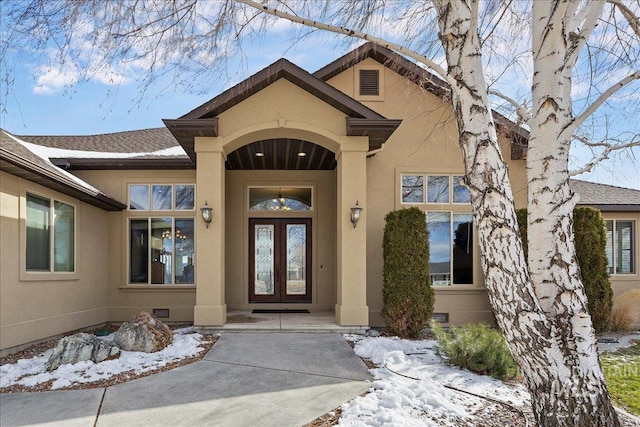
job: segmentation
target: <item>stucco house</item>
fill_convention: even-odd
[[[73,330],[112,321],[125,321],[144,309],[170,321],[192,321],[201,328],[225,325],[231,312],[259,309],[305,309],[315,312],[330,312],[332,324],[359,327],[382,326],[382,239],[385,215],[392,210],[414,205],[427,212],[431,244],[431,272],[436,295],[435,318],[450,325],[493,320],[483,280],[468,194],[461,182],[463,167],[447,85],[413,63],[385,49],[367,43],[312,74],[282,59],[177,119],[164,119],[165,127],[91,136],[26,136],[0,131],[0,351]],[[612,279],[616,294],[640,285],[637,224],[640,219],[640,192],[574,181],[584,203],[599,207],[610,222]],[[496,113],[499,136],[518,206],[526,206],[525,160],[527,133]]]

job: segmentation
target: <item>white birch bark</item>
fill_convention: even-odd
[[[597,356],[594,333],[587,310],[587,301],[579,276],[573,241],[572,211],[575,203],[568,185],[568,153],[571,134],[559,141],[561,134],[571,121],[571,66],[580,48],[579,44],[571,43],[554,60],[554,40],[548,39],[545,51],[534,44],[535,62],[542,61],[536,69],[537,94],[534,98],[531,137],[528,150],[529,210],[529,259],[534,266],[529,278],[517,227],[513,201],[505,163],[499,151],[482,69],[480,44],[475,25],[478,4],[474,1],[434,0],[439,14],[440,35],[447,57],[448,73],[458,81],[452,93],[460,139],[478,232],[486,283],[497,320],[511,350],[522,369],[530,392],[538,425],[547,426],[617,425],[617,418],[611,404]],[[557,15],[541,16],[541,9],[561,10],[573,16],[577,5],[570,3],[534,2],[535,37],[554,37],[554,28],[561,32],[572,26],[577,31],[577,23]],[[599,13],[595,6],[592,10],[582,10],[582,32],[566,38],[585,37],[589,34],[583,28],[592,27]],[[548,73],[557,75],[555,80],[548,79]],[[559,39],[555,43],[563,44],[569,40]]]

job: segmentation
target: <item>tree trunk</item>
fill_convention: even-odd
[[[616,426],[617,418],[610,401],[596,352],[595,340],[573,246],[572,212],[574,204],[568,184],[567,164],[569,143],[558,143],[552,131],[540,134],[537,126],[532,126],[528,155],[529,189],[529,257],[539,258],[530,278],[518,230],[514,203],[506,164],[500,152],[488,97],[488,90],[484,77],[477,27],[477,1],[435,0],[439,18],[440,36],[447,58],[448,73],[457,83],[452,88],[452,103],[456,113],[460,144],[465,164],[466,182],[472,197],[472,206],[477,227],[484,275],[494,313],[511,351],[524,373],[538,425],[549,426]],[[550,114],[561,114],[559,109],[544,117],[534,103],[534,121],[555,122]],[[571,119],[571,100],[565,96],[565,109],[561,112]],[[540,104],[555,109],[557,101],[550,97]],[[540,93],[556,93],[557,89],[539,86]],[[545,143],[540,149],[534,148],[540,139],[537,135],[544,135]],[[535,21],[533,26],[540,25],[542,33],[547,25]],[[542,217],[549,218],[544,227],[540,226]],[[570,69],[568,81],[564,81],[570,92]],[[544,79],[544,72],[539,72],[538,79]],[[561,124],[554,128],[561,132]]]

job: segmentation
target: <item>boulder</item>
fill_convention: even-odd
[[[172,331],[163,323],[154,316],[144,311],[135,317],[129,322],[125,322],[114,334],[113,340],[122,350],[131,351],[139,351],[149,353],[160,351],[172,343],[173,339]]]
[[[63,364],[73,364],[82,361],[90,360],[96,363],[106,360],[119,358],[120,354],[120,349],[113,344],[109,342],[99,338],[94,335],[85,333],[78,333],[73,335],[64,337],[59,340],[52,354],[45,365],[46,371],[51,371],[56,369]]]

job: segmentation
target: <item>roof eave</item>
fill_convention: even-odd
[[[369,137],[369,151],[379,149],[388,139],[395,130],[399,127],[402,122],[400,119],[368,119],[347,117],[347,136],[365,136]]]
[[[171,119],[163,119],[162,121],[182,147],[193,163],[196,161],[195,144],[195,137],[218,137],[218,117],[212,117],[210,118],[199,118],[191,119],[187,118]]]
[[[120,211],[126,209],[126,205],[101,193],[90,190],[71,180],[67,180],[61,177],[56,176],[49,171],[34,164],[22,158],[3,151],[2,156],[0,156],[0,169],[15,176],[16,174],[15,167],[23,171],[18,176],[59,192],[107,211]]]

